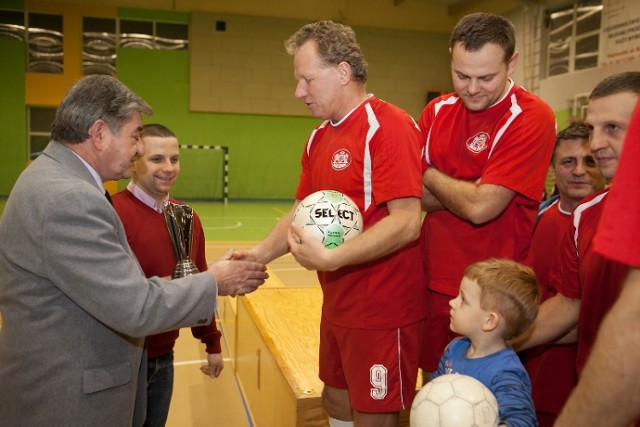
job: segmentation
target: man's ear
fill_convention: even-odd
[[[351,79],[352,75],[352,71],[351,67],[348,63],[343,61],[344,62],[339,63],[337,67],[339,72],[340,78],[342,84],[348,84]]]
[[[485,332],[490,332],[496,329],[499,325],[501,320],[499,315],[495,312],[489,312],[482,326],[482,330]]]
[[[96,150],[101,151],[105,147],[107,132],[109,132],[108,125],[101,119],[97,119],[89,129],[89,138],[92,144]]]
[[[507,65],[507,71],[509,78],[515,71],[519,54],[519,52],[515,51],[511,58],[508,60]]]

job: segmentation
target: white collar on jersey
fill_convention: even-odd
[[[363,101],[357,105],[351,110],[341,119],[337,122],[333,122],[332,120],[329,120],[330,124],[335,127],[336,126],[338,126],[347,118],[361,105],[373,96],[373,94],[369,93]]]
[[[510,92],[514,85],[515,84],[513,80],[509,78],[509,84],[507,88],[501,98],[496,102],[487,108],[490,108],[498,104],[504,100]]]

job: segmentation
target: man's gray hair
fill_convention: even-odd
[[[136,112],[148,115],[154,114],[152,110],[146,102],[115,78],[105,75],[90,75],[78,81],[69,89],[60,105],[58,106],[54,120],[51,127],[51,138],[56,141],[74,144],[80,143],[89,138],[89,131],[92,125],[99,119],[103,120],[108,126],[112,133],[117,134],[125,123],[129,121]]]
[[[349,26],[331,21],[319,21],[314,23],[308,24],[302,27],[287,40],[285,42],[285,47],[288,54],[294,55],[298,49],[304,44],[309,41],[315,42],[318,54],[323,63],[327,65],[335,66],[343,62],[348,63],[352,71],[352,80],[361,84],[365,84],[367,80],[367,65],[360,47],[356,39],[354,30]]]

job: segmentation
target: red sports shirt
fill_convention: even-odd
[[[353,199],[363,214],[364,232],[388,214],[386,202],[400,198],[421,197],[420,132],[412,117],[397,107],[371,96],[338,123],[325,122],[312,132],[302,156],[302,171],[296,195],[299,200],[316,191],[329,189],[340,191]],[[323,313],[331,323],[343,327],[369,329],[389,329],[416,322],[424,318],[426,294],[418,240],[389,256],[364,264],[345,267],[333,272],[319,272],[318,276],[323,289],[324,300]]]
[[[594,251],[592,242],[607,199],[608,189],[585,198],[572,214],[571,223],[562,245],[562,259],[551,272],[550,282],[560,293],[569,298],[581,300],[578,327],[578,353],[576,366],[578,375],[584,366],[595,340],[598,329],[605,315],[618,297],[622,283],[628,271],[628,267],[599,255]]]
[[[526,263],[531,237],[555,140],[555,118],[552,110],[536,96],[513,84],[502,100],[485,110],[474,112],[468,111],[456,94],[444,95],[430,102],[422,113],[419,123],[425,142],[423,167],[430,165],[454,179],[499,185],[513,190],[516,194],[502,214],[494,220],[478,226],[460,218],[445,209],[426,214],[422,229],[428,286],[433,290],[451,296],[457,295],[464,269],[471,263],[491,257],[503,257]]]
[[[532,395],[536,410],[548,413],[559,413],[577,381],[575,366],[577,344],[567,344],[565,345],[543,345],[522,352],[520,356],[531,380],[532,386]],[[536,274],[542,290],[542,302],[558,292],[548,284],[548,278],[553,266],[559,261],[563,239],[570,224],[571,213],[560,210],[560,204],[558,199],[541,212],[536,225],[531,242],[531,249],[532,267]]]

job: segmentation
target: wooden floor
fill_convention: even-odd
[[[175,369],[174,392],[167,425],[176,427],[191,426],[232,426],[243,427],[252,425],[244,405],[229,356],[227,348],[223,343],[223,355],[225,359],[225,366],[219,378],[211,379],[200,373],[199,366],[203,364],[205,357],[203,346],[193,339],[188,331],[184,330],[176,343],[175,354]]]
[[[203,345],[193,338],[188,329],[183,329],[175,347],[175,375],[174,392],[167,427],[201,426],[234,427],[254,426],[244,402],[228,351],[230,343],[226,343],[224,335],[222,345],[225,367],[220,377],[216,379],[211,379],[200,373],[199,368],[206,358]],[[269,265],[270,278],[263,287],[315,287],[319,286],[314,272],[307,271],[298,265],[291,256],[287,255]],[[207,258],[212,261],[230,247],[238,249],[250,247],[254,242],[248,241],[238,242],[207,242]],[[226,306],[234,306],[236,302],[229,297],[221,297],[217,307],[222,307],[225,298],[232,302]],[[225,334],[225,324],[221,320],[219,327]]]

